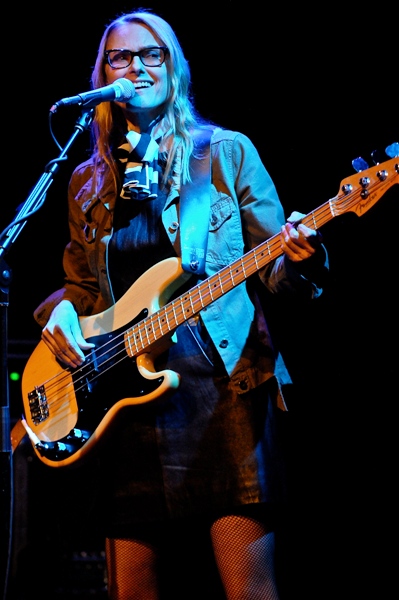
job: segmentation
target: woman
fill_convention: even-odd
[[[280,389],[290,380],[271,337],[257,298],[255,277],[269,293],[311,298],[319,297],[327,264],[326,252],[315,231],[299,223],[302,214],[294,213],[286,223],[276,189],[252,142],[243,134],[222,129],[204,121],[196,113],[190,93],[190,70],[179,43],[169,24],[152,12],[141,10],[117,17],[104,31],[92,76],[93,88],[100,88],[124,77],[134,83],[136,93],[126,102],[103,102],[96,107],[92,127],[94,145],[91,158],[74,170],[69,187],[70,240],[64,253],[65,285],[42,303],[34,314],[42,328],[42,340],[66,367],[78,368],[94,346],[83,337],[79,317],[101,314],[129,294],[145,307],[149,287],[139,278],[161,262],[155,276],[161,291],[169,275],[169,261],[181,260],[184,282],[169,295],[180,295],[239,259],[243,254],[275,235],[278,253],[247,282],[230,289],[176,326],[169,326],[174,340],[149,354],[157,372],[177,374],[161,402],[151,400],[124,408],[119,411],[115,432],[102,459],[104,518],[109,598],[154,600],[177,589],[165,587],[163,564],[175,541],[191,540],[196,549],[195,530],[209,536],[224,598],[278,599],[274,559],[275,513],[284,498],[284,469],[276,432],[276,410],[285,406]],[[206,164],[208,136],[210,140],[211,183],[209,205],[199,204],[195,161]],[[188,583],[184,597],[194,598],[197,584]],[[207,234],[192,242],[205,221]],[[112,381],[125,392],[127,381]]]

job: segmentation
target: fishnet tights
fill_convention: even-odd
[[[214,522],[211,528],[211,535],[215,558],[226,595],[227,600],[278,600],[278,594],[276,586],[274,568],[274,534],[266,531],[263,524],[253,519],[236,515],[223,517]]]
[[[207,591],[213,599],[240,600],[279,600],[274,571],[274,534],[267,531],[262,523],[246,516],[230,515],[218,519],[211,526],[210,531],[211,545],[220,580],[214,583]],[[202,597],[199,588],[206,577],[204,570],[204,563],[197,557],[198,551],[194,540],[190,540],[190,532],[186,530],[186,542],[179,541],[182,555],[188,555],[197,570],[193,576],[187,580],[187,571],[176,558],[170,562],[175,570],[168,589],[164,589],[161,574],[161,562],[168,555],[168,543],[164,546],[165,557],[160,545],[132,539],[106,539],[106,548],[108,579],[108,593],[110,600],[159,600],[172,597],[178,599],[177,582],[183,583],[182,599]],[[187,544],[187,540],[193,542],[192,546]]]

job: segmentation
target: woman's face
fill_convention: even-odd
[[[142,62],[140,57],[136,55],[129,66],[115,69],[107,63],[105,69],[107,84],[111,84],[119,78],[126,78],[133,82],[136,91],[133,97],[126,103],[118,103],[128,114],[150,122],[161,113],[168,94],[168,76],[165,61],[159,66],[145,66]],[[132,23],[124,25],[111,33],[107,42],[106,50],[119,49],[124,49],[137,52],[146,48],[163,46],[162,44],[144,24]]]

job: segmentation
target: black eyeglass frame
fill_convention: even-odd
[[[104,55],[106,58],[109,65],[112,69],[120,69],[129,67],[132,64],[134,56],[139,56],[140,59],[143,65],[147,67],[160,67],[165,62],[169,49],[165,46],[151,46],[153,47],[144,48],[138,52],[134,52],[130,50],[122,48],[111,49],[104,51]],[[115,67],[111,64],[109,56],[110,52],[122,52],[130,54],[130,62],[126,65],[122,67]],[[163,51],[163,58],[159,65],[150,65],[145,63],[141,54],[155,49]]]

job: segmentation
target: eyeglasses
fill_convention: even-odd
[[[136,52],[125,49],[112,49],[108,50],[104,53],[109,65],[114,69],[121,69],[130,66],[133,60],[134,56],[139,56],[140,59],[143,65],[149,67],[160,67],[164,62],[168,51],[168,47],[148,47]]]

